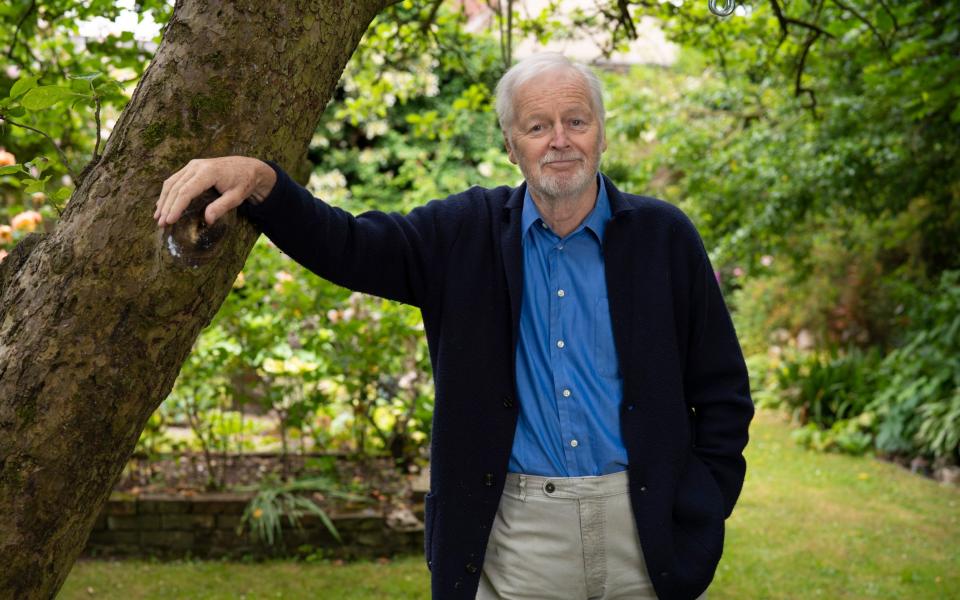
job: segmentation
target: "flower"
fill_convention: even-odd
[[[252,515],[254,519],[259,519],[262,517],[263,511],[262,509],[258,508],[254,510],[253,515]]]
[[[1,148],[0,149],[0,166],[7,166],[11,165],[16,164],[16,160],[15,155]]]
[[[736,277],[741,277],[745,274],[744,270],[740,267],[738,266],[733,269],[733,276]]]
[[[769,267],[773,262],[773,257],[770,255],[763,255],[761,258],[761,264],[765,267]]]
[[[8,256],[8,252],[6,250],[2,249],[0,249],[0,262],[4,262],[2,261]]]
[[[3,224],[5,225],[0,225],[0,244],[4,244],[12,242],[13,239],[12,234],[12,227],[9,225]]]
[[[37,225],[42,222],[42,215],[36,211],[28,210],[15,215],[11,220],[11,225],[13,229],[31,231],[29,232],[35,231]]]
[[[242,288],[245,284],[245,277],[243,271],[240,271],[237,275],[234,282],[232,286],[235,289]]]

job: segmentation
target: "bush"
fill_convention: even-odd
[[[877,449],[888,454],[919,454],[960,463],[960,316],[960,271],[943,272],[939,284],[926,302],[917,302],[911,318],[911,325],[904,344],[889,354],[880,366],[883,382],[871,407],[879,418],[876,442]]]
[[[838,423],[862,414],[874,396],[877,376],[877,367],[881,361],[881,355],[875,348],[865,352],[853,347],[843,353],[835,351],[827,355],[817,353],[801,354],[796,359],[785,361],[777,373],[777,381],[785,404],[801,424],[809,424],[821,429],[828,429]]]

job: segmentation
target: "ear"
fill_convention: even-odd
[[[514,164],[518,164],[516,157],[509,139],[505,132],[503,135],[504,146],[509,158],[510,162]]]

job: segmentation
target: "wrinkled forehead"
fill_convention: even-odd
[[[589,86],[584,76],[572,67],[557,66],[542,72],[526,81],[518,87],[513,99],[513,108],[516,116],[521,119],[531,114],[541,112],[552,112],[577,109],[577,108],[595,113],[597,109],[593,106]]]

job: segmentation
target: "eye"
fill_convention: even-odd
[[[572,119],[571,124],[572,126],[576,127],[580,127],[585,125],[585,121],[581,119],[575,118],[576,119]]]

